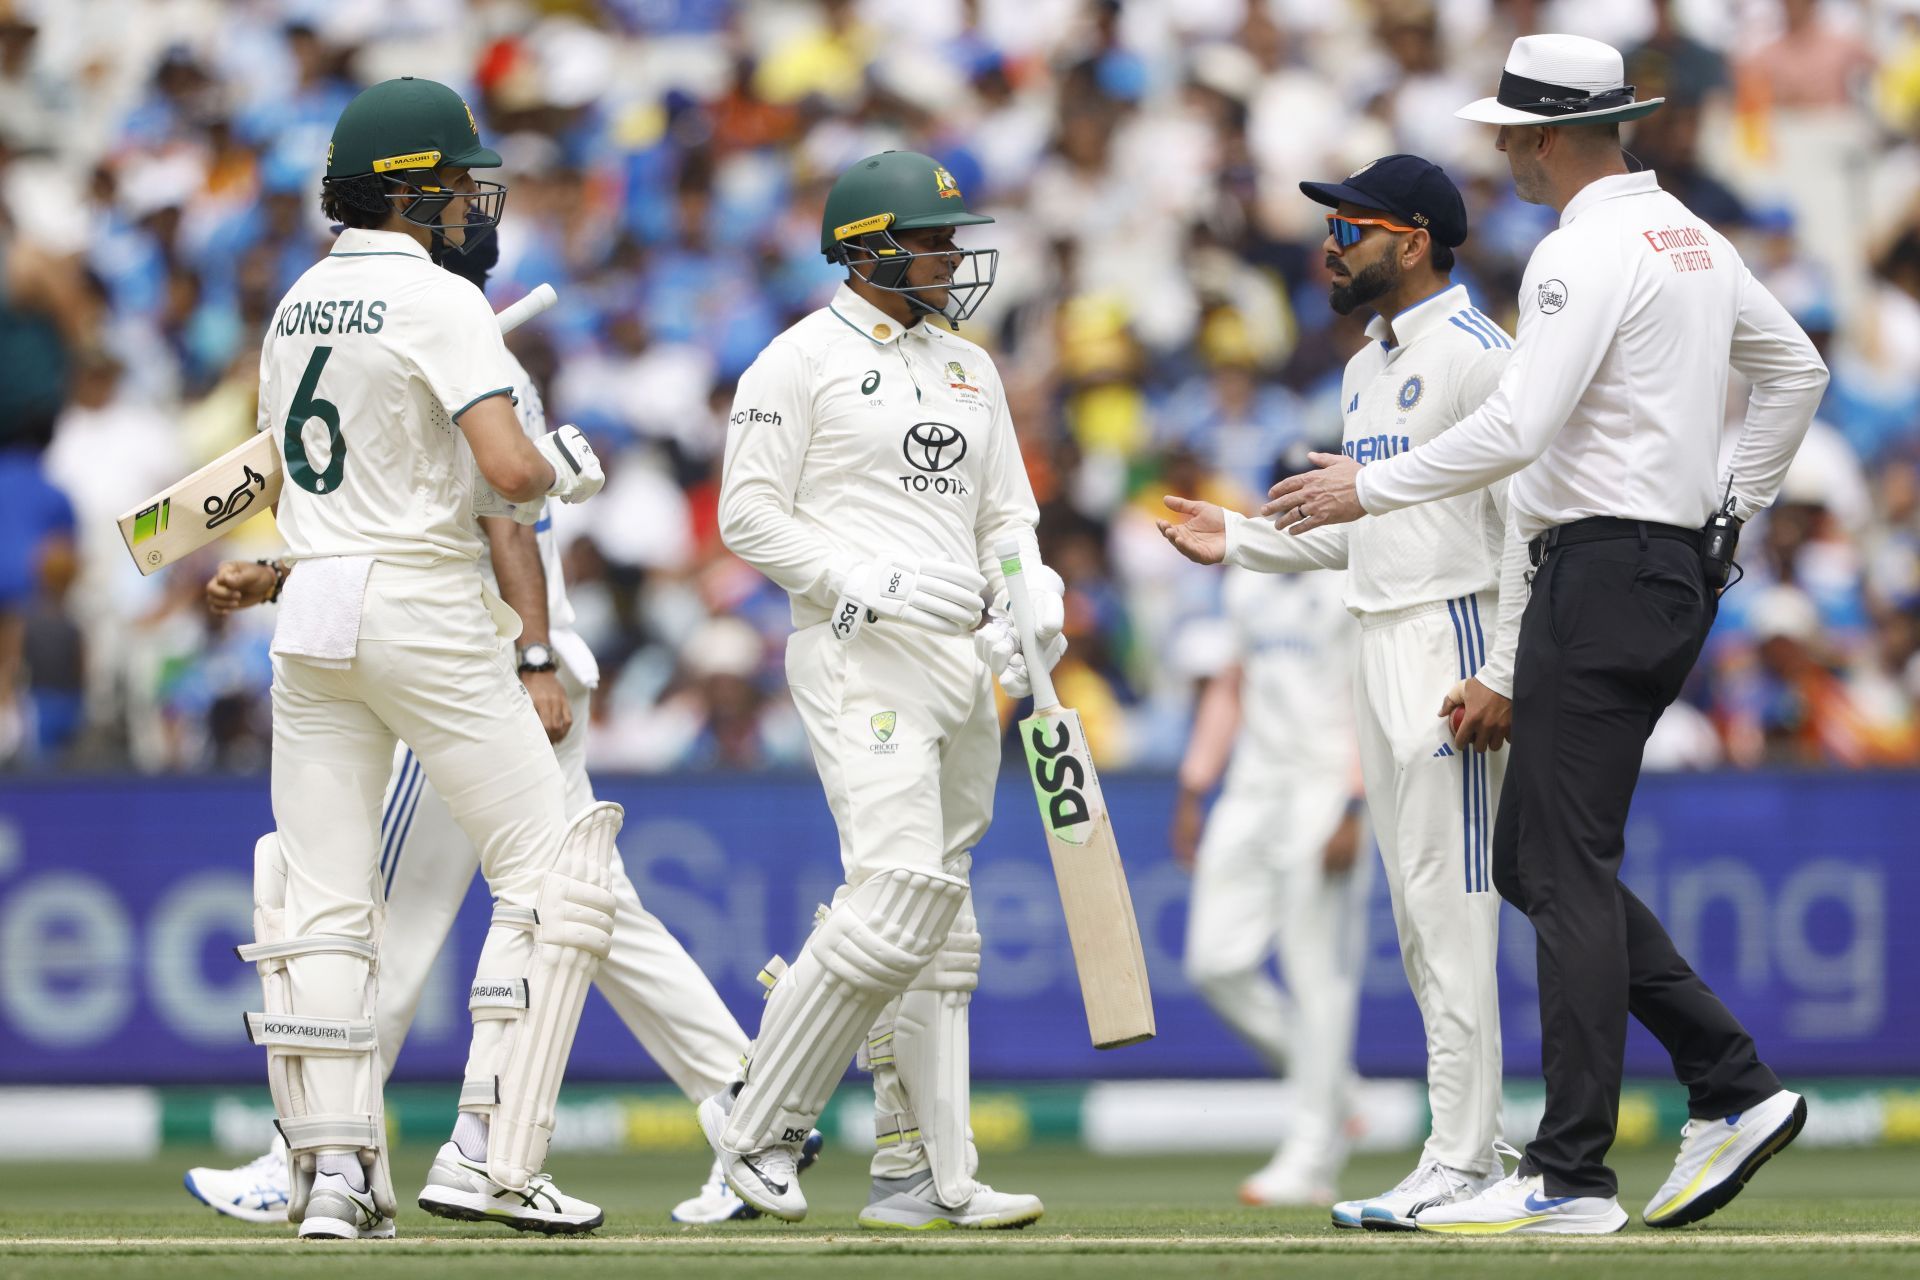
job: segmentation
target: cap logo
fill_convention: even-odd
[[[836,242],[884,229],[892,223],[894,215],[890,212],[873,215],[835,227],[833,235]]]
[[[1349,181],[1362,175],[1378,164],[1377,160],[1368,162],[1348,175]]]
[[[470,106],[462,98],[462,105],[467,117],[470,129],[476,138],[478,137],[477,123]]]
[[[442,152],[436,149],[423,151],[379,159],[372,161],[372,171],[377,174],[398,170],[428,169],[437,167],[442,157]]]
[[[934,176],[939,198],[943,199],[952,198],[962,198],[962,193],[956,181],[948,170],[941,166],[936,166],[934,170]]]

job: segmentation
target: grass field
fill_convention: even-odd
[[[1620,1162],[1623,1198],[1637,1219],[1622,1235],[1590,1240],[1456,1240],[1332,1231],[1322,1211],[1281,1212],[1244,1209],[1233,1200],[1238,1178],[1254,1163],[1243,1157],[1098,1157],[1060,1148],[994,1155],[985,1171],[999,1186],[1042,1194],[1048,1217],[1028,1232],[878,1236],[858,1230],[853,1217],[865,1199],[864,1157],[831,1152],[805,1182],[814,1214],[799,1227],[763,1222],[699,1229],[675,1227],[665,1216],[703,1172],[699,1156],[560,1156],[553,1167],[568,1188],[605,1206],[609,1222],[595,1237],[560,1242],[429,1218],[409,1198],[432,1153],[411,1147],[398,1154],[402,1238],[394,1242],[299,1246],[280,1228],[256,1228],[216,1215],[184,1192],[180,1176],[189,1163],[230,1163],[206,1150],[131,1164],[0,1164],[0,1276],[133,1278],[154,1275],[237,1278],[351,1274],[355,1280],[389,1277],[518,1277],[553,1266],[571,1279],[649,1273],[679,1277],[900,1278],[904,1263],[956,1278],[1205,1276],[1368,1277],[1679,1277],[1920,1276],[1920,1161],[1911,1150],[1791,1150],[1771,1164],[1732,1206],[1700,1226],[1664,1234],[1638,1226],[1637,1210],[1666,1173],[1666,1157],[1642,1153]],[[1378,1189],[1407,1171],[1411,1156],[1356,1159],[1342,1185],[1349,1195]]]

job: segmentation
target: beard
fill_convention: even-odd
[[[1390,256],[1369,265],[1350,277],[1344,286],[1337,281],[1330,287],[1329,300],[1331,308],[1339,315],[1346,316],[1358,308],[1374,301],[1391,291],[1399,284],[1400,278],[1397,262]]]

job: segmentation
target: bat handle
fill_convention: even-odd
[[[1026,663],[1036,712],[1057,708],[1060,704],[1040,647],[1036,641],[1034,611],[1021,563],[1019,543],[1007,538],[996,546],[1008,590],[1009,604]]]

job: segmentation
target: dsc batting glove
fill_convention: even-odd
[[[570,504],[583,502],[598,493],[605,483],[604,471],[590,444],[576,426],[565,425],[537,440],[534,446],[553,468],[555,479],[547,492],[548,496]]]
[[[908,556],[892,556],[884,560],[857,563],[845,572],[829,622],[836,638],[850,642],[865,622],[884,618],[904,622],[938,634],[960,636],[971,633],[983,611],[985,579],[975,566]]]

